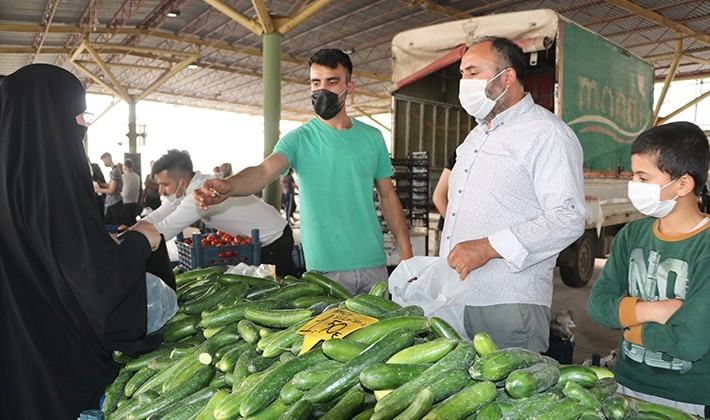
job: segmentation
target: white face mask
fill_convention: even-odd
[[[165,196],[165,199],[170,203],[176,204],[176,205],[184,198],[184,194],[185,190],[183,190],[183,192],[178,198],[177,194],[179,190],[182,183],[182,180],[180,180],[176,189],[175,193]]]
[[[487,84],[502,74],[507,69],[503,69],[497,74],[489,80],[475,79],[460,79],[459,101],[468,114],[479,119],[484,119],[491,111],[499,99],[507,92],[507,87],[494,101],[486,96],[485,89]]]
[[[660,185],[654,184],[630,181],[628,184],[628,197],[635,208],[641,213],[647,216],[662,218],[668,215],[675,207],[677,195],[672,200],[661,200],[660,197],[661,190],[676,181],[676,179],[661,187]]]

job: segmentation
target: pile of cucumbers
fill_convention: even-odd
[[[684,419],[694,417],[669,408],[625,398],[616,393],[616,383],[611,372],[603,368],[559,365],[555,360],[520,348],[499,349],[486,334],[477,334],[472,341],[462,339],[443,319],[425,317],[420,306],[403,307],[386,298],[386,283],[377,283],[368,294],[355,296],[336,283],[316,273],[306,272],[299,278],[288,276],[279,282],[272,279],[223,273],[224,267],[211,267],[179,273],[176,277],[179,312],[163,327],[164,342],[156,350],[132,359],[116,351],[113,359],[122,365],[117,378],[106,390],[102,409],[108,419],[278,419],[373,420],[396,419],[619,419],[623,418]],[[379,319],[345,337],[324,340],[311,349],[302,353],[304,337],[296,332],[320,313],[337,307]]]

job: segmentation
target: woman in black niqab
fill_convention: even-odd
[[[86,110],[85,91],[79,80],[68,71],[52,65],[35,64],[24,67],[0,81],[0,312],[0,367],[2,386],[0,393],[0,419],[76,419],[83,409],[96,408],[105,388],[115,377],[119,366],[110,359],[115,348],[133,356],[151,350],[159,344],[160,336],[146,336],[146,262],[155,246],[153,232],[129,231],[120,246],[110,237],[97,213],[88,161],[82,143],[86,128],[77,123],[77,117]]]

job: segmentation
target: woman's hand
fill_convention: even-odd
[[[161,240],[161,236],[160,234],[153,224],[143,221],[139,221],[129,229],[142,233],[148,240],[150,244],[152,251],[156,251],[160,244]]]

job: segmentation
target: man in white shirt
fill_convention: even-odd
[[[187,196],[191,197],[193,190],[200,187],[204,181],[215,176],[194,172],[189,152],[172,149],[153,163],[152,172],[158,184],[160,193],[165,196],[165,200],[160,207],[146,216],[144,220],[155,225],[159,232],[164,235],[166,240],[173,238],[185,228],[200,220],[206,225],[232,235],[251,236],[251,229],[259,229],[259,238],[262,244],[261,262],[276,265],[277,276],[295,275],[297,270],[292,257],[294,246],[293,234],[289,225],[276,209],[253,195],[242,197],[232,197],[217,205],[212,206],[207,210],[200,209],[192,198],[183,199]]]
[[[481,331],[488,333],[500,347],[522,347],[542,353],[548,349],[550,312],[553,291],[552,274],[559,252],[578,238],[584,230],[584,202],[581,146],[573,131],[555,115],[534,103],[530,94],[523,90],[527,62],[523,50],[507,38],[485,38],[475,42],[463,56],[460,67],[462,76],[459,97],[462,107],[479,122],[456,151],[458,157],[449,178],[448,201],[439,252],[469,285],[464,321],[469,336]]]

